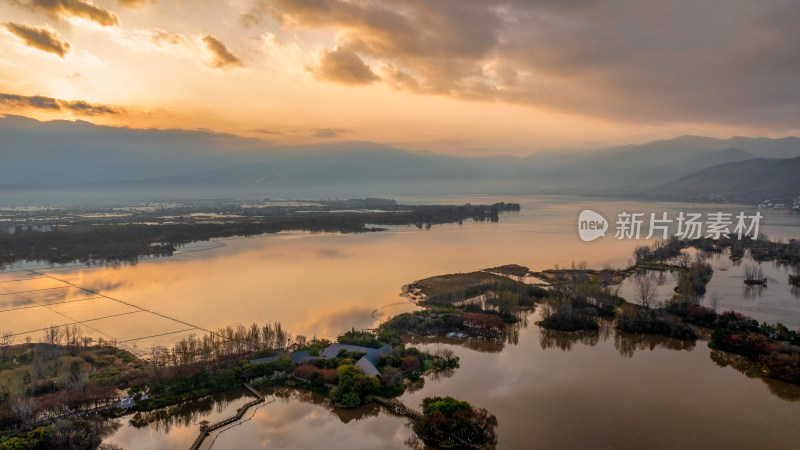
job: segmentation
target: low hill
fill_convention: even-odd
[[[668,183],[660,185],[642,192],[644,197],[668,200],[721,201],[744,203],[757,203],[767,200],[778,200],[790,203],[800,195],[800,157],[786,159],[770,159],[760,158],[711,166]]]

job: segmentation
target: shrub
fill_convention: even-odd
[[[617,329],[631,333],[646,334],[656,334],[684,340],[696,340],[697,336],[694,330],[688,325],[683,323],[678,319],[664,311],[627,305],[621,309],[617,315]]]
[[[485,409],[479,409],[472,407],[469,403],[457,400],[449,397],[439,397],[425,398],[422,403],[423,411],[423,418],[414,426],[417,433],[425,440],[433,442],[442,447],[463,446],[466,442],[472,447],[494,447],[498,441],[496,433],[497,421],[494,415],[489,414]]]
[[[597,315],[597,310],[592,307],[576,307],[569,303],[561,303],[556,305],[546,305],[544,309],[544,315],[543,320],[538,324],[546,328],[565,331],[588,330],[597,330],[599,327],[596,319]]]

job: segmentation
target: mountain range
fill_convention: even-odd
[[[728,139],[690,136],[590,151],[561,153],[538,153],[527,157],[501,156],[470,158],[403,149],[369,142],[341,142],[293,147],[272,145],[261,140],[199,130],[157,130],[100,126],[85,122],[58,121],[44,122],[18,116],[0,117],[0,203],[23,203],[34,198],[63,202],[103,200],[117,196],[121,199],[230,198],[313,198],[455,194],[505,194],[554,193],[619,196],[632,195],[671,199],[691,197],[702,191],[710,197],[718,191],[737,192],[736,182],[746,187],[760,182],[753,172],[770,174],[782,164],[771,159],[800,157],[800,139],[794,136],[780,139],[736,137]],[[793,192],[800,179],[782,171],[780,177],[765,177],[784,180],[764,193]],[[737,172],[751,175],[727,180]]]
[[[794,158],[768,159],[760,158],[722,164],[706,168],[666,184],[657,186],[640,194],[644,196],[657,199],[703,201],[728,201],[742,203],[759,203],[765,200],[791,204],[792,199],[800,198],[800,157]]]

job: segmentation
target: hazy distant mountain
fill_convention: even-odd
[[[721,200],[733,202],[741,202],[758,203],[765,200],[781,199],[787,201],[800,195],[800,157],[788,159],[755,159],[718,165],[701,170],[669,183],[649,189],[642,194],[654,198],[674,200]]]
[[[36,190],[46,199],[61,197],[64,201],[100,199],[131,191],[126,200],[139,196],[148,199],[230,197],[322,197],[439,194],[516,194],[542,192],[599,195],[626,195],[664,184],[707,167],[759,157],[800,157],[800,139],[734,138],[728,140],[691,136],[584,152],[535,154],[528,157],[506,156],[471,158],[400,149],[392,146],[366,142],[343,142],[291,147],[273,145],[266,141],[204,131],[138,129],[98,126],[85,122],[54,121],[44,122],[17,116],[0,117],[0,201],[26,202],[23,192]],[[60,188],[67,185],[81,194]]]
[[[232,182],[296,182],[317,181],[416,180],[437,177],[473,177],[482,173],[490,177],[518,166],[519,157],[480,158],[462,158],[421,151],[413,152],[386,145],[364,142],[343,142],[296,147],[273,146],[265,141],[203,131],[135,129],[98,126],[85,122],[54,121],[44,122],[17,116],[0,118],[0,159],[0,185],[86,183],[127,180],[178,180]]]
[[[591,187],[596,192],[600,191],[609,194],[626,194],[671,181],[700,169],[728,162],[741,161],[758,157],[800,157],[800,139],[793,137],[778,139],[760,138],[756,139],[737,137],[726,140],[694,136],[683,136],[674,139],[649,142],[641,145],[619,147],[588,152],[573,156],[570,160],[551,163],[546,168],[552,178],[573,182],[577,188]],[[538,156],[534,155],[529,158],[534,162]]]

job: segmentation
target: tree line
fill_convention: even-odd
[[[0,233],[0,265],[26,260],[53,263],[68,263],[77,261],[87,264],[103,264],[134,263],[144,256],[171,256],[178,246],[198,241],[237,236],[252,236],[289,230],[353,233],[381,230],[368,225],[414,225],[420,228],[428,228],[435,224],[458,222],[469,219],[477,221],[499,221],[499,212],[520,210],[519,204],[507,203],[497,203],[490,205],[397,205],[396,209],[389,211],[370,211],[362,213],[332,213],[323,211],[304,214],[290,211],[278,216],[251,217],[228,223],[190,223],[145,225],[135,223],[95,225],[88,223],[80,223],[58,228],[51,232],[22,231],[12,234]]]

